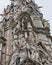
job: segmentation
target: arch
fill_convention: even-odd
[[[30,22],[31,25],[34,29],[34,26],[31,18],[29,13],[27,12],[21,12],[20,16],[18,18],[20,19],[17,19],[21,22],[23,18],[28,22],[26,23]]]
[[[20,65],[41,65],[39,62],[35,61],[31,60],[33,59],[26,58]]]
[[[29,13],[27,12],[21,12],[21,13],[18,18],[18,22],[17,27],[18,27],[19,24],[19,28],[17,28],[16,27],[17,32],[16,32],[19,37],[19,34],[23,34],[26,39],[27,40],[28,40],[27,37],[28,39],[30,35],[30,31],[33,35],[33,38],[35,38],[34,42],[35,41],[36,43],[36,37],[37,37],[35,32],[34,31],[34,26],[31,18]],[[28,27],[29,25],[28,24],[30,23],[30,27]],[[25,35],[26,35],[26,36],[25,37]]]

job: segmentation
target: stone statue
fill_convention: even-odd
[[[17,57],[16,61],[16,65],[18,65],[20,62],[20,57]]]

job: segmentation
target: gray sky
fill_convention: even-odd
[[[51,34],[52,32],[52,7],[51,9],[52,4],[52,0],[35,0],[35,2],[39,5],[44,7],[42,9],[41,7],[41,12],[45,15],[43,15],[45,19],[49,20],[49,21],[51,28]],[[5,6],[6,7],[9,3],[10,5],[10,0],[0,0],[0,13],[2,13]],[[1,18],[1,17],[0,16],[0,18]]]

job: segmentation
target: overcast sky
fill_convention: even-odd
[[[35,0],[35,2],[39,5],[44,7],[42,9],[41,7],[41,12],[45,15],[43,15],[45,19],[49,20],[49,21],[51,28],[51,34],[52,32],[52,0]],[[10,5],[10,0],[0,0],[0,13],[2,13],[5,6],[6,7],[9,3]],[[0,18],[1,18],[1,17],[0,16]]]

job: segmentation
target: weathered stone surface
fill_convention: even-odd
[[[4,47],[5,51],[4,52],[5,55],[2,56],[3,57],[2,59],[6,61],[3,65],[52,65],[52,37],[50,35],[50,26],[47,20],[43,19],[43,14],[39,11],[39,7],[35,2],[34,4],[33,0],[11,0],[11,5],[8,5],[6,9],[4,9],[3,23],[2,23],[1,27],[3,31],[4,35],[4,36],[7,40],[6,42],[6,46]],[[1,53],[0,52],[0,56],[1,58]]]

